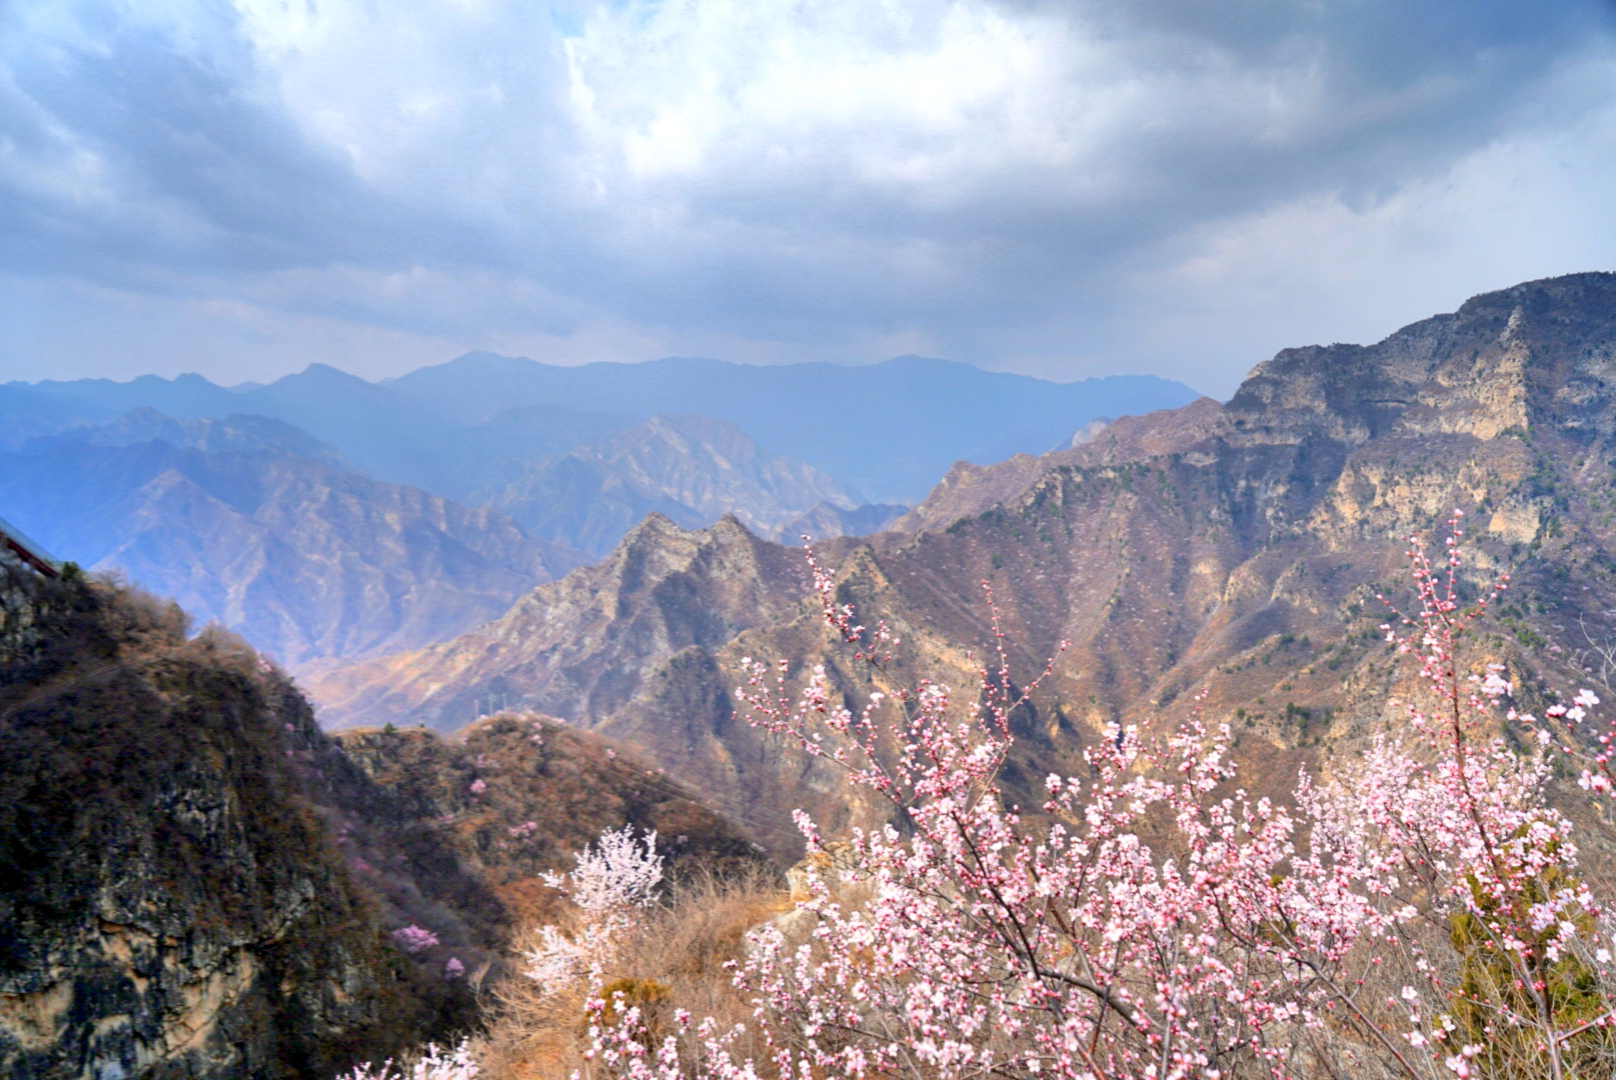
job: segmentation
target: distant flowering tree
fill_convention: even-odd
[[[1459,600],[1461,518],[1455,514],[1446,558],[1434,564],[1416,538],[1409,552],[1419,607],[1383,629],[1402,652],[1416,656],[1439,709],[1408,708],[1407,731],[1381,739],[1358,768],[1328,786],[1302,775],[1292,810],[1237,788],[1228,729],[1196,718],[1158,739],[1115,727],[1086,751],[1087,776],[1047,778],[1043,814],[1031,819],[1006,804],[997,776],[1010,750],[1014,695],[1002,648],[980,675],[975,704],[960,710],[946,687],[924,681],[853,711],[835,706],[823,669],[795,696],[787,693],[786,672],[747,662],[753,722],[844,768],[851,782],[890,801],[903,826],[858,832],[834,861],[807,815],[796,818],[811,850],[835,870],[813,876],[799,908],[812,916],[811,936],[795,941],[776,923],[757,929],[734,977],[752,996],[772,1058],[738,1061],[729,1051],[736,1033],[676,1013],[677,1032],[653,1041],[630,1003],[594,997],[592,1070],[636,1080],[856,1077],[1179,1078],[1359,1076],[1609,1076],[1616,1061],[1609,928],[1579,869],[1571,822],[1546,802],[1550,747],[1583,759],[1582,786],[1594,792],[1616,790],[1607,749],[1585,755],[1553,725],[1577,723],[1598,700],[1587,690],[1542,720],[1505,709],[1514,690],[1497,664],[1469,672],[1460,646],[1488,601],[1464,609]],[[887,627],[863,628],[809,553],[824,617],[861,660],[881,667],[899,644]]]
[[[552,925],[541,927],[539,942],[523,955],[525,975],[547,993],[575,984],[582,973],[601,970],[623,937],[635,924],[637,911],[656,904],[663,875],[663,857],[657,852],[655,830],[639,838],[630,824],[618,830],[608,830],[576,856],[576,866],[567,876],[548,871],[543,875],[547,884],[568,894],[580,913],[580,923],[569,932]]]
[[[394,930],[391,935],[400,948],[409,953],[415,953],[440,944],[438,937],[431,930],[412,924],[411,925]]]

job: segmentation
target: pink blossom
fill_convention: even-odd
[[[405,952],[415,953],[440,944],[439,939],[433,932],[417,925],[411,925],[394,930],[391,935],[395,941]]]
[[[965,693],[926,679],[907,687],[886,668],[899,641],[883,623],[870,631],[839,598],[835,576],[808,555],[823,620],[888,689],[855,706],[822,666],[803,673],[747,658],[738,694],[759,727],[840,770],[865,799],[885,800],[903,826],[855,830],[833,873],[810,873],[797,913],[810,919],[811,941],[790,940],[777,922],[755,929],[734,978],[751,996],[772,1057],[764,1071],[777,1076],[1053,1076],[1069,1080],[1181,1080],[1238,1075],[1311,1076],[1298,1033],[1351,1028],[1379,1074],[1473,1076],[1483,1045],[1465,1043],[1452,1013],[1454,957],[1427,957],[1418,929],[1438,926],[1432,947],[1444,947],[1459,915],[1491,944],[1524,996],[1545,994],[1534,957],[1610,956],[1600,908],[1580,878],[1571,822],[1546,802],[1550,749],[1521,751],[1495,733],[1512,686],[1496,665],[1465,673],[1465,635],[1508,581],[1471,607],[1460,603],[1461,515],[1455,511],[1442,555],[1434,561],[1416,536],[1408,549],[1416,606],[1381,629],[1415,663],[1436,707],[1405,706],[1403,724],[1380,737],[1331,785],[1302,774],[1291,807],[1240,789],[1228,729],[1195,716],[1158,738],[1114,726],[1085,750],[1086,770],[1045,779],[1044,821],[1034,826],[1008,803],[997,779],[1012,750],[1010,716],[1055,667],[1015,691],[990,590],[992,652]],[[654,1042],[635,1011],[603,1000],[597,976],[590,1005],[593,1060],[623,1080],[755,1080],[762,1065],[731,1054],[737,1032],[680,1014],[677,1032]],[[1483,1003],[1509,1029],[1528,1031],[1560,1076],[1568,1039],[1616,1019],[1616,1011],[1564,1031],[1549,1007],[1518,1010],[1502,999]],[[529,958],[578,967],[592,940],[550,929],[551,952]],[[1419,977],[1373,1002],[1361,989],[1373,972],[1396,969]],[[1614,787],[1608,752],[1586,759],[1582,785],[1603,792]],[[811,852],[828,854],[816,823],[801,811],[795,818]],[[1538,730],[1581,717],[1558,705]],[[852,882],[868,899],[848,904],[837,889]],[[1584,690],[1572,707],[1584,715],[1598,700]],[[603,1022],[610,1004],[622,1021]]]

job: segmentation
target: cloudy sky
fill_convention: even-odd
[[[861,363],[912,352],[1063,379],[1119,372],[1157,372],[1225,397],[1249,366],[1287,344],[1375,340],[1398,326],[1523,279],[1616,266],[1616,9],[1610,0],[880,0],[126,0],[0,0],[0,380],[198,371],[224,382],[273,377],[318,359],[375,378],[482,348],[564,363],[696,355],[765,363],[816,358]]]

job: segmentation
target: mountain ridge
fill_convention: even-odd
[[[1258,367],[1227,406],[1204,402],[1115,424],[1073,450],[961,472],[910,529],[824,545],[824,556],[839,566],[837,602],[856,602],[862,621],[884,618],[915,655],[882,679],[928,675],[964,687],[975,681],[967,655],[995,645],[979,584],[990,581],[1016,670],[1033,673],[1071,642],[1018,728],[1020,757],[1010,765],[1011,790],[1032,799],[1034,778],[1076,763],[1075,752],[1114,722],[1157,726],[1183,717],[1204,685],[1209,718],[1234,723],[1255,776],[1281,794],[1300,765],[1327,769],[1331,754],[1355,753],[1385,719],[1388,700],[1411,693],[1374,631],[1384,617],[1372,599],[1399,577],[1400,537],[1439,526],[1455,505],[1474,510],[1471,572],[1479,581],[1514,570],[1511,598],[1487,627],[1491,649],[1530,685],[1538,669],[1587,652],[1573,636],[1580,621],[1599,627],[1616,594],[1616,274],[1537,281],[1470,300],[1458,313],[1412,324],[1376,345],[1287,349]],[[840,702],[859,709],[872,687],[826,635],[797,578],[774,578],[774,613],[716,635],[636,655],[606,622],[574,623],[557,607],[534,633],[582,642],[570,661],[581,680],[628,668],[637,673],[615,698],[580,702],[570,719],[643,745],[652,758],[702,791],[730,792],[755,817],[806,805],[832,822],[851,820],[828,779],[740,722],[733,690],[746,682],[743,657],[783,661],[793,684],[824,665]],[[440,709],[371,695],[365,687],[437,685],[435,700],[466,699],[510,671],[489,651],[480,667],[442,663],[461,646],[453,641],[409,662],[382,656],[342,688],[343,699],[406,707],[400,716],[452,723]],[[698,621],[717,582],[692,562],[679,618]],[[674,546],[708,542],[665,524],[651,540]],[[801,559],[753,537],[757,559]],[[534,654],[512,633],[502,640],[513,662]],[[337,699],[313,685],[323,715],[341,715]],[[1517,646],[1547,639],[1559,653],[1531,655]],[[771,847],[790,843],[784,829],[768,837]],[[630,625],[643,605],[622,610]],[[1585,677],[1559,668],[1560,681]]]
[[[22,451],[0,455],[0,500],[24,529],[40,533],[41,542],[90,568],[122,571],[154,590],[179,598],[187,609],[241,631],[289,665],[336,655],[372,653],[439,639],[492,618],[534,583],[562,575],[585,560],[566,546],[533,539],[498,511],[466,508],[418,489],[381,483],[318,459],[242,440],[239,426],[221,437],[236,449],[204,450],[153,439],[131,442],[95,438],[98,428],[32,440]],[[228,421],[179,421],[198,434],[233,427]]]

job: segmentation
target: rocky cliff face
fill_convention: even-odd
[[[1112,721],[1160,724],[1183,714],[1203,686],[1211,718],[1234,724],[1241,754],[1276,791],[1288,790],[1298,766],[1352,754],[1381,721],[1404,676],[1374,631],[1386,616],[1372,594],[1396,588],[1405,535],[1437,526],[1456,505],[1468,509],[1477,581],[1510,568],[1515,586],[1487,629],[1487,649],[1531,679],[1543,664],[1557,683],[1616,677],[1592,646],[1616,643],[1605,612],[1616,608],[1616,275],[1594,274],[1537,282],[1473,299],[1457,313],[1420,322],[1375,345],[1288,350],[1258,367],[1227,407],[1207,402],[1114,424],[1075,449],[987,468],[960,467],[904,525],[859,549],[830,544],[845,598],[897,627],[907,654],[892,678],[928,673],[964,687],[975,681],[967,654],[993,642],[980,582],[991,581],[1020,673],[1031,674],[1069,641],[1044,692],[1018,717],[1019,755],[1005,775],[1014,790],[1054,768],[1074,767],[1080,747]],[[640,743],[656,762],[752,822],[771,844],[789,844],[789,827],[767,830],[790,806],[810,806],[832,827],[854,815],[832,777],[758,735],[734,710],[742,657],[783,658],[794,679],[825,663],[839,692],[855,705],[880,684],[847,663],[803,602],[800,576],[760,576],[750,567],[793,564],[784,550],[733,533],[723,544],[664,525],[632,537],[607,566],[679,564],[678,571],[631,603],[599,584],[544,586],[491,628],[430,651],[383,660],[313,688],[330,716],[423,718],[446,726],[467,717],[479,694],[533,695],[576,722]],[[677,555],[710,546],[749,553],[744,565]],[[712,626],[712,633],[673,635],[672,627]]]
[[[27,598],[27,633],[8,623],[0,648],[0,867],[0,1072],[17,1077],[281,1077],[329,1075],[359,1054],[383,1054],[429,1024],[369,902],[350,882],[288,760],[290,739],[320,738],[305,703],[238,641],[215,631],[187,641],[179,609],[80,581],[49,583],[12,578],[9,596]]]

